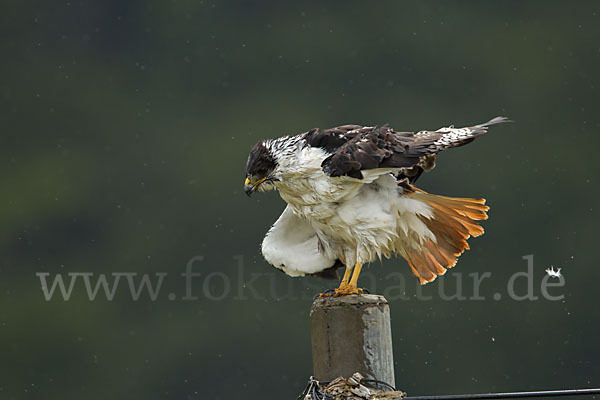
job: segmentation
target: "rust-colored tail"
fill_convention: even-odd
[[[405,256],[414,274],[418,277],[421,284],[432,282],[438,275],[442,275],[450,268],[456,265],[458,258],[464,251],[470,249],[466,240],[472,236],[476,237],[483,234],[484,230],[476,221],[488,219],[487,212],[490,208],[485,205],[485,199],[455,198],[429,194],[414,187],[415,192],[408,195],[428,205],[432,211],[432,217],[418,216],[434,235],[436,240],[425,240],[420,249],[407,250]]]

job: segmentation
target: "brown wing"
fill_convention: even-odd
[[[322,131],[314,129],[306,134],[307,143],[311,146],[322,148],[330,154],[322,163],[323,172],[333,177],[342,176],[348,176],[360,179],[364,178],[360,171],[379,168],[401,168],[401,173],[413,183],[422,172],[434,168],[435,154],[447,148],[460,146],[470,142],[476,137],[487,131],[487,126],[508,121],[505,117],[497,117],[486,123],[465,128],[442,128],[436,131],[422,131],[417,133],[407,132],[397,132],[385,125],[381,127],[367,127],[356,125],[346,125]]]

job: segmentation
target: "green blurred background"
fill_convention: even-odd
[[[600,386],[597,238],[600,54],[600,7],[597,2],[531,1],[432,2],[428,1],[353,2],[75,1],[66,2],[10,1],[1,2],[0,179],[0,399],[293,399],[312,375],[308,315],[312,295],[336,283],[307,278],[289,279],[266,264],[258,251],[263,235],[285,206],[275,192],[246,198],[242,189],[247,151],[259,139],[348,123],[389,124],[398,130],[419,130],[483,122],[497,115],[510,116],[517,124],[494,127],[488,135],[466,147],[445,152],[438,159],[438,168],[420,180],[420,187],[436,194],[486,197],[492,208],[484,237],[473,240],[454,271],[462,273],[462,288],[469,296],[469,272],[492,272],[481,288],[484,301],[443,300],[439,287],[452,294],[458,284],[451,274],[422,289],[432,300],[417,300],[417,284],[403,259],[374,263],[362,279],[365,286],[380,293],[398,282],[385,278],[395,271],[406,277],[406,300],[391,299],[397,386],[413,395]],[[101,297],[90,302],[80,283],[69,301],[44,299],[37,273],[168,273],[157,300],[132,300],[126,287],[121,286],[112,302]],[[527,268],[523,256],[534,254],[534,284],[537,296],[545,267],[562,266],[566,284],[550,293],[566,295],[563,301],[493,300],[493,293],[505,293],[510,276]],[[194,264],[194,301],[183,301],[185,264],[196,255],[205,259]],[[521,279],[516,287],[521,294],[527,286]]]

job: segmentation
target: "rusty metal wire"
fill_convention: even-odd
[[[304,391],[300,394],[296,400],[335,400],[331,396],[327,394],[320,391],[320,383],[325,385],[330,382],[320,382],[316,380],[312,375],[309,379],[308,384]]]

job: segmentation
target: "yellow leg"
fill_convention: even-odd
[[[357,263],[353,269],[346,268],[343,278],[338,288],[321,293],[318,297],[320,298],[327,297],[337,297],[347,295],[355,295],[363,293],[363,289],[357,287],[357,281],[363,265]]]
[[[353,270],[353,274],[350,281],[349,285],[355,289],[357,288],[357,284],[358,278],[362,269],[362,265],[357,263],[354,268]]]
[[[350,280],[352,273],[352,269],[346,268],[345,271],[344,275],[340,284],[339,288],[345,288],[348,284]]]

